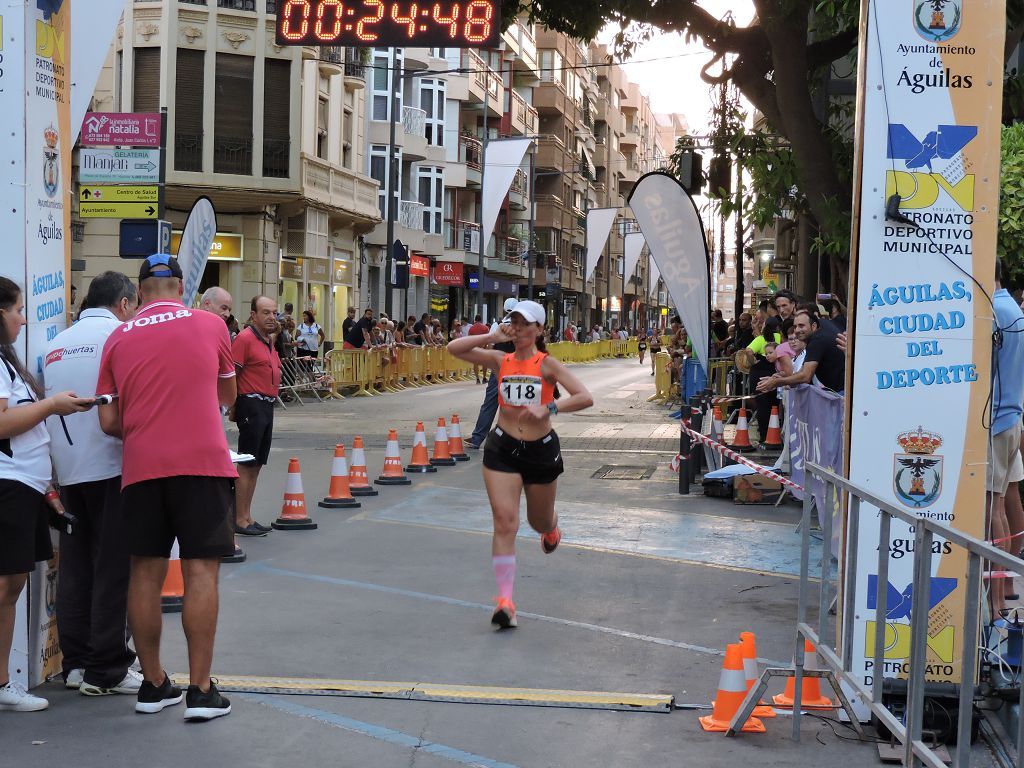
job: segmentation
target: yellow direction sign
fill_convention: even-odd
[[[123,219],[128,218],[157,219],[158,207],[156,202],[149,203],[145,202],[81,202],[79,208],[79,214],[81,218],[106,218]]]
[[[129,202],[138,203],[157,203],[159,199],[159,186],[97,186],[83,185],[80,190],[80,202],[107,203]]]

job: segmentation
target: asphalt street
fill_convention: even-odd
[[[46,713],[0,716],[5,766],[72,763],[83,768],[157,767],[196,761],[219,765],[276,766],[520,766],[856,766],[877,764],[875,745],[855,743],[847,726],[804,717],[800,744],[790,741],[791,717],[768,720],[768,732],[731,738],[701,731],[697,719],[714,697],[725,645],[747,629],[756,633],[760,659],[782,663],[792,657],[799,548],[797,505],[748,506],[676,492],[677,477],[668,467],[679,434],[664,408],[645,403],[654,386],[647,367],[627,358],[574,368],[596,397],[594,409],[556,418],[567,470],[559,482],[559,511],[564,537],[558,551],[546,556],[523,518],[518,550],[518,629],[498,632],[488,623],[495,589],[490,562],[490,516],[481,478],[479,451],[466,463],[413,479],[412,486],[385,488],[354,510],[324,510],[315,506],[327,489],[334,444],[364,437],[371,478],[380,474],[388,428],[397,429],[407,463],[416,421],[424,421],[431,442],[437,418],[460,414],[464,436],[470,434],[485,387],[472,382],[278,409],[272,460],[260,480],[253,512],[265,524],[279,515],[288,459],[299,458],[308,510],[320,527],[241,541],[249,560],[221,569],[221,611],[213,675],[390,682],[672,695],[680,710],[656,712],[309,695],[232,694],[233,714],[208,724],[185,725],[178,706],[153,716],[134,715],[132,697],[86,698],[53,682],[42,688],[52,705]],[[173,674],[188,671],[179,616],[165,614],[164,663]],[[644,468],[645,479],[599,479],[606,465]]]

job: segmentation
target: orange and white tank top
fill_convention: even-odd
[[[539,352],[528,360],[517,360],[514,353],[506,354],[500,366],[498,391],[499,405],[503,407],[523,407],[533,405],[546,405],[554,400],[554,385],[543,378],[542,371],[542,363],[548,354],[544,352]]]

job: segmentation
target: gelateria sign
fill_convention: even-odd
[[[854,356],[850,390],[849,478],[896,506],[984,539],[987,401],[990,377],[992,309],[971,274],[992,294],[998,204],[1005,0],[942,0],[899,2],[872,0],[863,4],[860,67],[857,146],[861,165],[856,187],[852,291]],[[855,612],[841,620],[853,622],[853,648],[847,649],[852,672],[869,684],[876,676],[905,678],[909,671],[911,606],[929,610],[926,671],[929,680],[958,682],[963,648],[963,604],[980,596],[965,594],[966,552],[939,538],[935,539],[931,587],[925,595],[911,594],[914,529],[898,521],[892,521],[887,585],[877,579],[878,515],[861,506],[858,562],[845,559],[844,568],[856,567]],[[874,641],[877,632],[885,632],[883,669],[873,668]],[[888,594],[886,623],[875,625],[874,607],[882,589]],[[898,216],[886,215],[887,201],[898,196]]]

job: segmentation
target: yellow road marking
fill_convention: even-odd
[[[306,678],[287,678],[252,676],[217,676],[218,689],[228,692],[289,693],[443,701],[498,703],[515,705],[553,706],[671,712],[674,696],[666,694],[644,694],[613,692],[582,691],[437,684],[418,682],[396,682]],[[175,684],[184,685],[188,683],[188,675],[176,674],[171,676]]]

